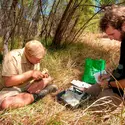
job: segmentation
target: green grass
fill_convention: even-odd
[[[59,104],[56,99],[56,98],[50,95],[48,95],[39,101],[30,105],[21,108],[15,109],[11,109],[3,111],[0,111],[0,125],[113,125],[118,124],[116,125],[121,125],[121,120],[123,125],[124,123],[124,111],[121,113],[122,110],[114,114],[96,115],[95,113],[91,112],[87,109],[90,106],[89,103],[85,103],[83,107],[76,109],[72,110],[74,109],[67,108],[63,105]],[[115,46],[114,47],[110,46],[107,48],[102,45],[100,40],[96,39],[93,37],[88,36],[88,37],[80,41],[84,41],[71,45],[64,49],[56,51],[50,48],[47,53],[45,59],[41,61],[41,66],[42,68],[46,68],[49,70],[50,74],[54,79],[54,84],[55,84],[61,89],[65,89],[70,86],[70,82],[74,79],[78,79],[81,80],[84,70],[85,59],[88,57],[90,58],[97,59],[105,59],[109,67],[114,68],[118,63],[118,59],[115,58],[119,58],[119,47]]]

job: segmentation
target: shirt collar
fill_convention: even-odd
[[[21,62],[24,63],[29,63],[29,62],[26,57],[25,55],[24,48],[22,50],[22,58]]]

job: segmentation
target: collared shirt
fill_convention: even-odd
[[[33,64],[28,61],[24,53],[24,49],[15,49],[17,50],[13,50],[9,52],[9,53],[5,55],[2,66],[2,76],[8,76],[19,75],[30,70],[40,70],[40,66],[39,62],[38,64]],[[16,86],[22,89],[25,89],[26,88],[28,83],[30,82],[28,81],[24,83],[21,83],[23,84]]]

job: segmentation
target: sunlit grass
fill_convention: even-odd
[[[0,114],[0,124],[3,125],[7,124],[10,125],[98,125],[112,125],[116,124],[120,125],[122,119],[122,123],[124,123],[123,119],[124,115],[124,111],[120,109],[117,113],[112,114],[110,113],[103,115],[97,115],[93,112],[89,112],[89,106],[93,106],[94,104],[85,103],[83,107],[77,109],[73,109],[67,108],[63,105],[58,103],[55,97],[51,96],[52,95],[48,95],[39,101],[30,105],[17,109],[12,109],[5,111],[1,111]],[[119,44],[114,46],[113,41],[108,41],[110,45],[103,45],[105,44],[101,40],[94,36],[90,34],[86,34],[88,35],[84,38],[81,38],[80,42],[75,44],[71,45],[64,49],[56,51],[50,48],[47,52],[45,59],[41,61],[41,64],[42,68],[46,68],[48,69],[50,74],[54,79],[53,83],[57,85],[60,89],[65,89],[70,86],[70,82],[74,79],[78,79],[81,80],[84,70],[85,59],[87,58],[100,59],[100,58],[106,60],[107,64],[108,64],[107,67],[111,67],[112,70],[118,64],[119,56]],[[122,112],[122,117],[121,114],[121,110]]]

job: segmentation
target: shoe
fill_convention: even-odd
[[[48,91],[48,93],[52,93],[57,91],[58,89],[58,88],[55,84],[51,84],[49,85],[44,89]]]
[[[44,89],[40,91],[40,93],[33,95],[36,97],[33,99],[38,100],[42,98],[48,94],[51,93],[55,92],[59,89],[58,88],[56,85],[52,84],[50,85],[49,85]]]

